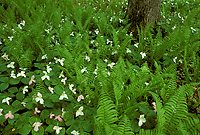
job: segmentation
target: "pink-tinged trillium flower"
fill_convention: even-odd
[[[2,103],[6,102],[9,106],[9,100],[12,98],[7,97],[7,98],[2,100]]]
[[[61,115],[59,115],[55,117],[55,121],[57,119],[61,122],[62,122]]]
[[[50,114],[50,119],[54,118],[52,117],[56,115],[51,113]]]
[[[40,110],[39,111],[37,107],[36,106],[34,113],[34,114],[42,112]]]
[[[54,126],[53,129],[56,130],[56,134],[59,134],[61,129],[62,129],[62,127],[56,126]]]
[[[74,135],[79,135],[81,133],[77,133],[79,132],[74,130],[70,133]]]
[[[29,85],[33,84],[32,83],[32,82],[36,83],[36,80],[34,80],[35,76],[33,75],[31,78],[30,82],[29,80]]]
[[[38,127],[42,125],[43,124],[39,122],[35,122],[32,127],[34,127],[34,131],[38,132],[37,131],[40,129]]]
[[[76,89],[73,89],[72,91],[75,95],[76,93]]]
[[[77,100],[78,102],[82,101],[80,100],[85,98],[84,97],[83,95],[80,95]]]
[[[89,62],[90,61],[90,57],[88,56],[86,56],[85,59],[86,60]]]
[[[156,103],[154,102],[152,103],[154,107],[154,111],[157,112],[156,105]]]
[[[14,115],[12,115],[11,111],[8,111],[10,112],[5,115],[5,119],[10,118],[10,119],[14,119]]]

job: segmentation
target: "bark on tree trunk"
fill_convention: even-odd
[[[130,32],[132,32],[134,37],[137,38],[138,38],[139,34],[138,36],[137,26],[138,24],[139,29],[141,29],[140,24],[142,24],[142,28],[144,29],[147,24],[151,22],[153,22],[154,27],[158,21],[159,23],[161,20],[161,16],[160,12],[161,6],[161,0],[128,0],[128,7],[126,15],[127,15],[131,22]]]

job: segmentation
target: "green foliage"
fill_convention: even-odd
[[[192,134],[198,134],[200,127],[199,115],[200,111],[199,88],[200,71],[199,44],[199,1],[186,1],[182,0],[176,1],[166,1],[162,0],[162,22],[158,28],[153,28],[150,23],[144,30],[139,30],[140,36],[139,41],[134,41],[131,33],[127,34],[130,25],[123,9],[127,8],[128,1],[80,1],[49,0],[43,1],[38,0],[32,1],[27,0],[13,1],[9,1],[5,0],[0,3],[0,28],[1,32],[0,37],[0,74],[0,107],[0,131],[4,134],[34,134],[38,135],[47,134],[56,134],[55,126],[62,128],[59,134],[72,134],[72,132],[77,132],[84,135],[94,134],[119,135],[125,134],[129,135],[139,134],[137,135]],[[42,123],[37,132],[33,126],[36,121]],[[13,116],[6,119],[6,115]]]

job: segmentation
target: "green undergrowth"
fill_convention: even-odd
[[[162,20],[155,29],[150,25],[144,30],[139,30],[139,40],[134,39],[129,31],[128,19],[125,15],[128,1],[116,1],[112,0],[99,1],[87,0],[83,1],[59,0],[32,1],[28,0],[11,1],[3,0],[0,4],[0,45],[1,53],[0,70],[0,133],[4,135],[16,134],[20,134],[24,135],[29,134],[40,135],[45,134],[104,135],[120,135],[124,134],[141,135],[171,135],[175,134],[182,135],[198,135],[200,131],[199,110],[200,103],[199,99],[200,91],[200,40],[199,1],[188,0],[168,1],[162,0],[162,6],[161,10]]]

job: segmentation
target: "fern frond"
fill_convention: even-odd
[[[118,120],[118,113],[115,108],[115,105],[108,95],[104,92],[102,92],[99,99],[98,108],[97,113],[95,119],[95,123],[97,126],[98,127],[96,128],[104,126],[103,127],[104,132],[105,131],[110,128],[114,129],[118,126],[115,124]],[[106,125],[107,123],[107,127]]]
[[[164,127],[165,121],[166,121],[164,116],[165,110],[163,108],[162,102],[157,94],[150,91],[149,92],[153,97],[156,102],[157,117],[157,125],[156,129],[157,129],[159,135],[163,135],[164,134],[163,130],[164,132]]]
[[[130,119],[127,117],[129,116],[127,116],[124,114],[123,114],[121,119],[118,125],[118,127],[115,134],[120,135],[134,135],[134,134],[131,127]]]
[[[140,129],[139,134],[136,135],[161,135],[157,133],[157,130],[148,130]]]
[[[177,130],[177,126],[181,120],[187,118],[187,112],[186,97],[185,88],[184,86],[177,89],[177,92],[172,96],[171,97],[164,107],[165,113],[164,117],[165,117],[166,120],[165,125],[165,133],[170,134],[175,133]]]

